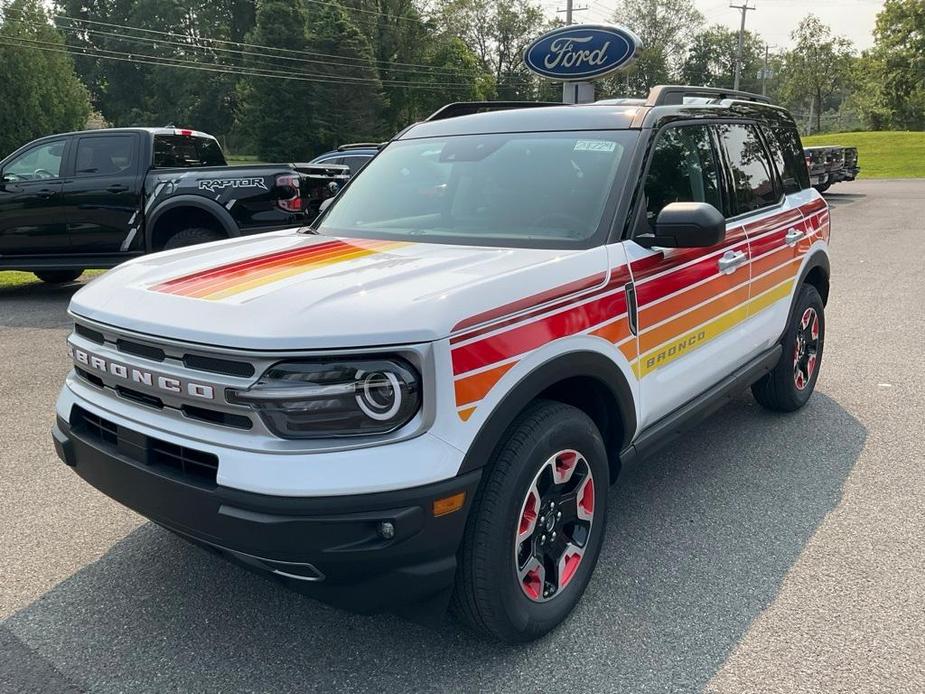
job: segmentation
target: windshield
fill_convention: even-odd
[[[626,131],[568,132],[471,135],[393,142],[367,165],[336,200],[315,230],[329,235],[411,239],[429,242],[557,248],[582,245],[598,232],[613,185],[628,157],[624,155],[636,135]]]

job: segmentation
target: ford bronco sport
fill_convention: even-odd
[[[557,626],[573,609],[591,578],[605,533],[608,491],[623,463],[649,455],[730,395],[750,385],[759,403],[775,411],[797,411],[814,390],[823,352],[829,277],[829,210],[810,181],[792,116],[754,95],[690,87],[657,87],[647,99],[583,105],[452,104],[393,138],[310,227],[174,250],[130,261],[79,290],[69,307],[76,325],[67,345],[74,364],[59,398],[54,439],[59,457],[91,485],[176,533],[332,603],[361,611],[416,605],[452,610],[477,630],[504,641],[533,640]]]

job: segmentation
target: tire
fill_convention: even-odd
[[[782,341],[783,352],[780,360],[775,368],[752,386],[753,395],[760,404],[769,410],[781,412],[793,412],[803,407],[812,395],[816,384],[823,355],[825,328],[824,306],[821,297],[814,286],[806,284],[800,289],[792,316]]]
[[[37,271],[34,273],[38,279],[46,283],[55,285],[68,283],[73,281],[80,277],[84,270],[80,269],[78,270],[57,270]]]
[[[833,184],[830,182],[829,182],[815,186],[815,188],[820,194],[824,193],[830,189]]]
[[[535,640],[555,628],[570,614],[584,592],[600,554],[605,525],[609,472],[604,441],[593,421],[581,410],[561,403],[537,400],[515,420],[499,450],[488,464],[475,497],[461,547],[451,608],[458,618],[481,634],[510,644]],[[537,552],[549,553],[541,575]],[[550,506],[558,498],[561,504]]]
[[[162,250],[170,250],[218,240],[225,238],[222,234],[211,229],[192,227],[177,232],[168,238]]]

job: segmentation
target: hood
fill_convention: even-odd
[[[93,281],[74,295],[70,309],[77,316],[148,335],[210,345],[267,350],[345,348],[433,341],[447,337],[457,324],[492,309],[601,272],[606,267],[605,248],[577,251],[496,248],[344,238],[304,234],[289,230],[158,253],[132,260]]]

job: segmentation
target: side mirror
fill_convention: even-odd
[[[323,213],[330,205],[335,198],[331,197],[322,201],[319,206],[319,214]]]
[[[641,236],[635,240],[646,247],[657,246],[668,248],[686,248],[711,247],[723,241],[726,233],[726,221],[722,213],[711,204],[696,202],[676,202],[668,205],[660,212],[656,220],[654,234]]]

